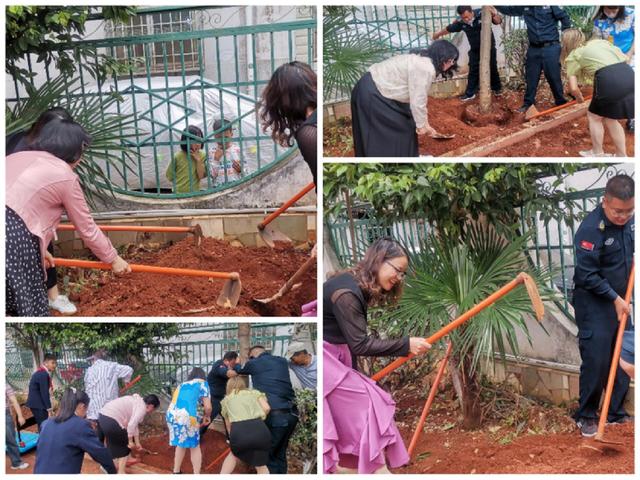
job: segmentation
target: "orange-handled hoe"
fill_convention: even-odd
[[[200,246],[202,241],[203,235],[201,226],[198,224],[188,227],[182,226],[148,226],[126,225],[103,225],[97,224],[98,228],[105,232],[113,231],[134,232],[148,232],[171,233],[190,233],[194,235],[194,242],[196,246]],[[77,229],[74,224],[59,224],[56,230],[63,231],[73,231]]]
[[[623,337],[627,321],[628,315],[625,313],[618,326],[617,335],[606,388],[599,421],[598,428],[595,439],[604,443],[614,443],[623,444],[620,442],[604,441],[604,431],[614,385],[616,374],[621,353]],[[627,288],[624,300],[629,306],[630,304],[634,286],[634,272],[635,266],[632,264]]]
[[[428,343],[433,344],[440,339],[463,324],[485,308],[491,305],[521,284],[525,286],[532,303],[538,321],[541,321],[544,315],[544,306],[534,280],[528,274],[521,272],[516,278],[451,322],[426,339]],[[408,356],[399,358],[389,364],[371,377],[373,380],[378,381],[399,367],[416,355],[410,353]]]
[[[217,305],[230,308],[236,307],[241,293],[241,285],[239,273],[235,272],[221,272],[179,268],[163,267],[135,264],[129,264],[132,272],[163,274],[200,277],[222,279],[226,280],[222,290],[217,299]],[[111,264],[94,261],[54,258],[54,265],[59,266],[73,267],[108,270],[111,270]]]
[[[291,243],[291,239],[286,235],[270,226],[269,225],[272,221],[280,215],[311,190],[315,188],[315,184],[311,182],[290,199],[286,201],[283,205],[263,219],[263,221],[257,225],[260,236],[266,244],[272,248],[274,247],[276,241]]]

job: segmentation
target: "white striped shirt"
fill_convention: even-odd
[[[133,371],[133,367],[99,359],[98,359],[86,371],[84,380],[85,386],[85,390],[90,399],[87,415],[87,419],[97,420],[100,411],[105,404],[110,401],[119,397],[119,390],[118,379],[123,378],[126,382],[130,381]]]

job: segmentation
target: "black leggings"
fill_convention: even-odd
[[[46,284],[47,290],[49,290],[57,285],[57,269],[54,267],[46,269],[47,276],[46,280]],[[46,250],[53,255],[54,251],[53,246],[53,242],[50,242]]]

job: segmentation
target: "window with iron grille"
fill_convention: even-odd
[[[114,48],[114,55],[121,60],[135,61],[134,73],[138,75],[147,75],[147,67],[151,75],[191,73],[197,72],[200,68],[199,45],[200,39],[187,39],[161,42],[138,43],[131,45],[118,46]],[[181,10],[137,15],[131,18],[128,24],[114,24],[110,22],[107,27],[107,35],[112,38],[134,37],[172,33],[194,31],[199,29],[197,13],[189,10]]]

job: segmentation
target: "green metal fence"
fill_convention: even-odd
[[[213,362],[220,359],[228,351],[236,351],[240,348],[237,336],[238,328],[237,324],[230,323],[223,325],[189,324],[181,325],[179,337],[192,336],[191,340],[175,341],[158,344],[155,349],[146,349],[143,353],[146,370],[156,384],[161,385],[169,395],[173,386],[185,380],[193,367],[201,367],[208,372]],[[250,341],[252,345],[262,345],[274,355],[285,356],[293,332],[294,324],[278,323],[276,324],[252,324]],[[94,352],[66,347],[53,352],[59,361],[55,374],[58,383],[66,385],[83,379],[85,371],[89,366],[87,358]],[[6,347],[6,380],[16,389],[26,391],[33,368],[33,357],[31,352],[17,347],[8,340]],[[316,324],[309,324],[311,339],[315,342],[317,338]],[[200,335],[208,338],[199,340],[192,338]]]
[[[558,305],[567,316],[574,318],[570,305],[573,289],[573,274],[576,261],[573,239],[580,222],[569,224],[563,220],[562,212],[567,212],[568,206],[561,203],[558,207],[558,216],[546,224],[541,219],[537,212],[528,220],[535,226],[532,240],[529,244],[527,252],[533,264],[539,267],[553,267],[556,271],[550,285],[561,293],[562,297]],[[419,245],[430,229],[426,219],[416,219],[397,221],[390,224],[384,224],[378,221],[371,210],[364,205],[353,210],[359,218],[354,219],[354,241],[352,241],[350,230],[350,222],[344,217],[328,219],[325,223],[334,252],[343,268],[354,264],[353,258],[359,261],[372,241],[382,236],[391,235],[413,250]],[[577,202],[577,208],[572,209],[574,214],[582,217],[595,208],[600,202],[604,192],[603,188],[568,194],[569,199]],[[522,234],[528,233],[527,219],[521,216]]]
[[[116,95],[122,99],[108,113],[129,114],[133,116],[135,134],[123,143],[138,154],[134,163],[121,154],[119,171],[104,162],[102,167],[117,192],[134,196],[154,198],[188,198],[223,190],[247,181],[288,157],[296,148],[282,148],[261,130],[257,103],[266,84],[278,66],[297,59],[315,67],[316,19],[310,19],[236,27],[211,28],[205,9],[195,8],[146,9],[124,26],[106,25],[105,38],[79,41],[73,44],[73,49],[93,48],[97,54],[105,54],[131,66],[128,73],[106,81],[94,80],[85,65],[78,64],[77,76],[81,85],[79,93],[67,88],[66,98],[87,101],[92,98]],[[198,182],[191,162],[187,162],[190,191],[178,194],[174,171],[173,181],[167,180],[166,171],[172,159],[181,149],[180,138],[187,126],[198,126],[203,131],[203,138],[187,135],[187,148],[193,143],[202,143],[211,166],[202,182]],[[27,60],[27,69],[37,74],[32,81],[37,86],[57,76],[53,67],[43,68],[30,56]],[[22,88],[14,81],[13,95],[8,95],[7,102],[9,106],[24,100]],[[237,156],[243,169],[239,179],[231,169],[231,161]],[[223,155],[222,162],[214,163],[212,151],[222,143]],[[214,130],[214,121],[226,119],[222,127]],[[222,138],[228,127],[232,127],[232,137]],[[216,178],[210,173],[215,169],[220,172]]]

